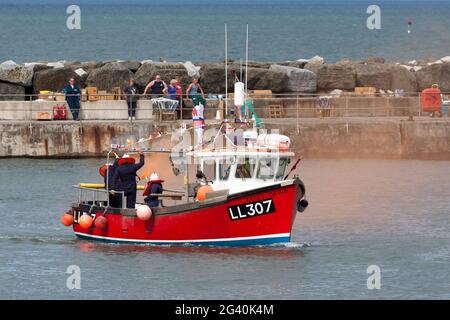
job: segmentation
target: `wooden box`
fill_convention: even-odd
[[[354,92],[355,94],[360,95],[375,95],[376,93],[376,88],[374,87],[355,87]]]
[[[272,90],[251,90],[253,91],[249,91],[250,96],[254,99],[271,99],[272,97]]]
[[[87,94],[86,89],[82,89],[81,100],[83,102],[84,102],[88,101],[88,97]]]
[[[40,93],[38,96],[38,100],[53,101],[55,101],[55,96],[53,92],[48,92],[44,93]]]
[[[58,102],[62,102],[66,101],[66,99],[65,94],[57,93],[55,95],[55,100]]]
[[[98,100],[106,100],[107,98],[106,99],[107,95],[107,91],[105,90],[99,90],[98,93]]]
[[[99,99],[97,87],[86,87],[85,90],[86,90],[87,98],[88,101],[98,101]]]
[[[121,97],[122,91],[120,87],[113,87],[111,90],[113,96],[112,100],[120,100],[123,98]]]
[[[41,121],[48,121],[52,120],[52,113],[48,112],[37,112],[36,115],[36,120]]]

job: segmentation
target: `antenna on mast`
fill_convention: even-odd
[[[225,92],[225,117],[223,118],[227,119],[228,111],[228,69],[227,62],[228,58],[227,41],[227,24],[225,24]]]
[[[246,28],[246,62],[245,79],[245,92],[247,96],[248,91],[247,87],[248,71],[248,51],[249,33],[249,26],[247,23]]]

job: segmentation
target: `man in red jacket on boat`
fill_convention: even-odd
[[[160,180],[157,174],[158,173],[153,172],[150,177],[150,181],[147,184],[147,186],[143,194],[143,196],[145,196],[144,200],[149,207],[158,207],[160,204],[158,197],[154,195],[158,194],[162,194],[163,190],[163,188],[162,184],[165,180]]]
[[[135,164],[135,159],[126,154],[122,158],[118,160],[118,167],[115,172],[112,180],[113,186],[117,186],[117,191],[122,191],[126,197],[126,202],[127,208],[135,209],[137,190],[137,183],[136,181],[137,171],[143,167],[145,163],[145,159],[144,155],[142,151],[139,151],[140,159],[139,163]]]

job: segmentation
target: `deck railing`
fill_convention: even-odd
[[[339,96],[328,94],[261,94],[251,96],[256,114],[261,118],[353,117],[392,116],[419,116],[423,115],[420,92],[404,93],[398,94],[392,94],[358,95],[350,93],[345,93]],[[49,113],[53,120],[53,107],[57,105],[67,105],[64,95],[56,95],[28,94],[24,95],[10,94],[1,94],[0,99],[0,120],[32,121],[37,119],[39,113]],[[94,94],[83,98],[80,104],[80,120],[128,120],[127,95],[101,94]],[[228,103],[228,116],[233,117],[234,112],[240,112],[239,108],[234,108],[234,101],[230,94],[228,100],[224,99],[225,94],[206,94],[205,119],[215,119],[218,115],[224,118],[226,106]],[[136,120],[151,120],[164,121],[156,115],[162,111],[169,111],[164,109],[156,110],[152,104],[152,99],[158,97],[153,95],[137,95],[137,109]],[[192,100],[183,95],[175,112],[176,116],[169,120],[191,119]],[[67,107],[68,119],[72,119],[70,109]],[[450,93],[442,92],[443,97],[450,96]]]

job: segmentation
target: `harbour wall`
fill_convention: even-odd
[[[306,118],[264,119],[268,130],[277,129],[282,133],[291,136],[294,151],[299,155],[309,158],[361,158],[450,160],[450,118],[434,119],[423,117],[414,117],[412,121],[406,117],[367,117],[363,118]],[[100,157],[105,155],[111,143],[126,143],[126,139],[130,137],[137,139],[147,137],[156,131],[163,132],[171,132],[173,126],[178,127],[178,122],[169,122],[161,123],[150,120],[126,121],[100,121],[93,120],[80,122],[70,121],[53,121],[49,122],[27,121],[0,121],[0,157],[26,157],[63,158]]]

